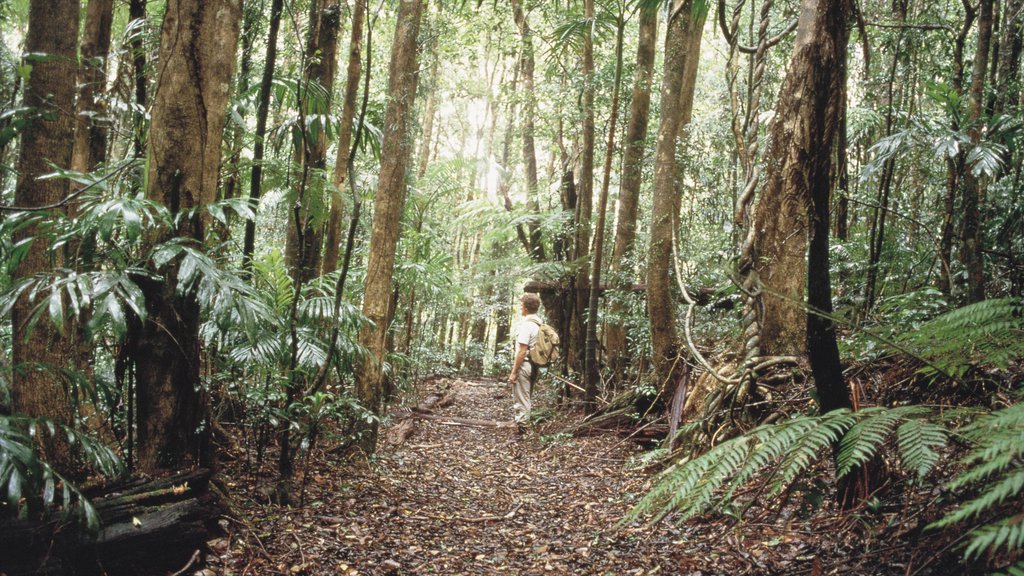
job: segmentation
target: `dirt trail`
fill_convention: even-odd
[[[283,509],[250,503],[249,517],[269,514],[251,526],[251,539],[241,535],[220,544],[225,548],[218,572],[237,574],[566,574],[626,574],[681,573],[681,546],[672,544],[674,529],[663,526],[656,531],[616,531],[611,528],[643,493],[646,477],[623,465],[640,451],[635,444],[612,435],[576,438],[557,433],[560,423],[542,424],[520,439],[513,428],[471,427],[421,420],[414,435],[401,446],[384,445],[370,465],[338,464],[311,472],[305,508]],[[439,415],[505,421],[512,417],[508,387],[494,381],[450,381],[457,395],[454,405],[437,411]]]

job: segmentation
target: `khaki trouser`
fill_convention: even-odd
[[[512,390],[514,419],[515,423],[526,423],[532,408],[532,402],[531,398],[532,386],[535,380],[534,376],[537,370],[529,361],[523,361]]]

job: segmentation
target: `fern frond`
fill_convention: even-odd
[[[904,468],[914,471],[919,478],[924,478],[940,459],[939,450],[946,446],[947,432],[944,427],[924,420],[913,419],[905,421],[897,430],[897,439],[900,456]]]
[[[1024,515],[1018,514],[1017,516],[978,528],[971,533],[972,538],[963,555],[969,559],[978,557],[987,551],[998,553],[1002,551],[1011,552],[1024,548]]]
[[[943,527],[976,517],[988,510],[1020,495],[1024,487],[1024,468],[1020,468],[1001,479],[987,486],[978,497],[971,500],[951,514],[933,524],[936,527]]]

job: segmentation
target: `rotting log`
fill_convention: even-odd
[[[132,479],[102,488],[89,496],[101,519],[100,531],[91,534],[77,523],[53,520],[0,520],[0,574],[15,576],[40,574],[57,575],[124,575],[169,573],[178,570],[193,559],[197,551],[206,552],[206,543],[218,533],[217,522],[224,511],[223,505],[209,488],[211,473],[208,469],[199,469],[155,480]]]

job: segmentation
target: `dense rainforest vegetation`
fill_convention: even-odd
[[[309,0],[5,0],[0,9],[0,573],[182,573],[199,568],[214,531],[245,524],[245,484],[263,496],[267,510],[307,510],[327,472],[374,486],[349,499],[354,510],[398,498],[383,485],[400,422],[438,418],[427,389],[439,381],[476,407],[475,390],[505,377],[521,293],[538,292],[546,319],[561,335],[561,359],[542,376],[527,457],[539,463],[558,449],[612,436],[595,460],[629,442],[644,448],[616,466],[644,477],[630,488],[628,506],[591,526],[593,533],[722,524],[729,533],[817,520],[812,548],[772,565],[755,553],[747,573],[1024,574],[1024,158],[1023,1],[1019,0]],[[437,561],[322,567],[307,558],[274,568],[273,530],[248,527],[253,555],[264,573],[463,573],[491,572]],[[663,570],[613,554],[598,562],[589,545],[540,562],[546,572],[619,573]],[[693,564],[693,538],[649,538],[642,562],[672,557],[664,573],[736,573],[736,565]],[[519,499],[509,512],[461,518],[473,526],[513,521],[530,510]],[[503,434],[501,414],[473,413],[454,423]],[[887,556],[870,569],[842,564],[854,554]],[[827,559],[827,541],[864,539]],[[377,473],[363,478],[341,465],[358,461]]]

